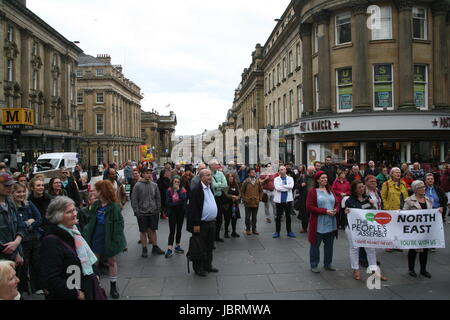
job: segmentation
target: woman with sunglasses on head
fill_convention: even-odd
[[[170,234],[168,240],[168,248],[165,254],[165,257],[168,258],[173,255],[173,246],[175,234],[176,232],[176,241],[175,252],[179,254],[185,253],[184,252],[180,245],[182,230],[186,209],[187,196],[187,192],[185,188],[181,186],[181,177],[176,175],[172,178],[171,185],[168,189],[166,194],[167,204],[167,209],[169,221]]]

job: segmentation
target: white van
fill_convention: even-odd
[[[50,153],[46,154],[43,154],[37,158],[33,171],[33,174],[43,174],[45,177],[45,184],[53,177],[57,177],[61,168],[67,168],[73,171],[77,163],[79,163],[79,155],[76,153]]]

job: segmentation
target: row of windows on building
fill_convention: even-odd
[[[294,70],[298,70],[301,64],[301,58],[300,43],[297,43],[295,50],[295,58],[293,50],[290,50],[286,56],[277,64],[276,69],[275,66],[265,79],[265,94],[269,94],[273,90],[277,87],[275,86],[278,85],[288,77],[293,74]]]
[[[104,93],[102,92],[98,92],[100,93],[96,93],[96,104],[104,104]],[[77,104],[84,104],[84,93],[80,91],[78,91],[77,94]]]
[[[373,102],[374,110],[393,110],[394,106],[394,65],[391,63],[373,65]],[[278,126],[291,123],[295,121],[294,116],[294,90],[290,90],[289,95],[285,94],[267,105],[266,106],[266,117],[267,125]],[[353,98],[352,67],[336,69],[336,84],[337,112],[349,112],[353,110]],[[416,107],[424,110],[428,108],[428,66],[421,64],[414,64],[414,98]],[[319,75],[314,75],[314,84],[315,98],[314,102],[316,111],[319,110],[320,93],[318,89]],[[298,115],[303,112],[302,86],[300,84],[297,88],[297,103]]]
[[[100,77],[105,76],[105,73],[104,69],[96,69],[96,76]],[[77,78],[82,78],[84,75],[84,70],[78,69],[77,68],[76,73]]]

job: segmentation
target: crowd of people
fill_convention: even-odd
[[[91,184],[80,164],[73,171],[65,167],[47,183],[44,175],[33,175],[28,171],[11,173],[5,165],[0,163],[0,299],[21,299],[23,293],[45,295],[46,299],[71,299],[88,300],[99,299],[99,275],[107,271],[110,282],[110,298],[120,298],[117,282],[119,272],[116,256],[127,250],[122,210],[129,199],[139,227],[139,243],[142,247],[141,257],[147,259],[151,243],[151,254],[163,255],[168,259],[186,251],[181,247],[184,222],[186,219],[186,229],[201,241],[205,259],[193,261],[194,274],[204,277],[211,272],[220,272],[212,265],[215,242],[223,242],[230,238],[258,236],[258,211],[262,202],[266,223],[275,222],[273,239],[281,238],[282,221],[285,225],[287,237],[296,238],[296,233],[292,229],[292,217],[296,216],[301,222],[299,233],[306,233],[310,244],[310,265],[312,273],[320,273],[320,245],[324,244],[324,270],[333,272],[333,247],[340,228],[349,234],[347,218],[351,208],[385,210],[410,210],[439,209],[445,222],[449,206],[450,186],[450,164],[445,164],[439,169],[435,167],[425,170],[417,163],[391,167],[377,167],[373,160],[365,167],[333,164],[331,157],[327,157],[324,163],[317,161],[310,166],[279,163],[253,166],[237,165],[232,161],[225,165],[216,160],[194,166],[169,163],[160,168],[154,163],[128,161],[121,166],[124,175],[119,177],[117,164],[103,165],[101,180]],[[357,248],[349,241],[349,262],[354,280],[361,280],[360,265],[379,273],[375,248]],[[408,253],[409,276],[416,277],[415,261],[419,252],[420,275],[431,278],[427,268],[428,253],[434,249],[411,249]],[[169,232],[166,251],[159,248],[157,233],[160,219],[168,220]],[[67,282],[75,265],[81,272],[79,284],[69,288]],[[241,233],[238,221],[244,219]],[[385,276],[378,274],[382,281],[388,281]],[[385,249],[389,252],[402,250]]]

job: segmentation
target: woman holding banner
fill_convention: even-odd
[[[314,175],[315,187],[308,192],[307,199],[307,209],[310,213],[308,235],[308,239],[311,245],[310,250],[310,259],[311,271],[315,273],[320,273],[318,266],[320,259],[320,243],[324,241],[324,269],[330,271],[337,271],[331,265],[332,262],[334,237],[337,237],[337,227],[336,214],[339,209],[340,205],[332,191],[328,181],[327,174],[323,171],[319,171]]]
[[[370,198],[366,193],[366,188],[363,182],[359,180],[356,180],[352,182],[350,190],[351,195],[345,203],[345,213],[349,214],[351,208],[360,209],[377,209],[375,201]],[[345,221],[347,238],[349,241],[350,249],[350,259],[351,265],[353,272],[352,271],[354,280],[361,280],[361,277],[359,269],[359,259],[360,247],[354,247],[352,242],[351,235],[351,231],[346,217]],[[376,252],[375,248],[370,248],[364,247],[366,253],[369,265],[369,269],[374,273],[378,271],[377,263]],[[378,275],[382,281],[387,281],[388,279],[381,275]]]
[[[414,193],[411,197],[407,198],[404,205],[403,210],[421,210],[432,209],[432,202],[425,196],[425,192],[426,188],[424,182],[420,180],[417,180],[412,183],[411,188]],[[431,278],[431,274],[425,270],[426,268],[429,248],[423,249],[410,249],[408,253],[408,259],[409,275],[413,277],[417,277],[417,274],[415,272],[415,262],[418,251],[419,253],[419,259],[421,271],[420,274],[427,278]],[[442,214],[443,209],[439,208]]]

